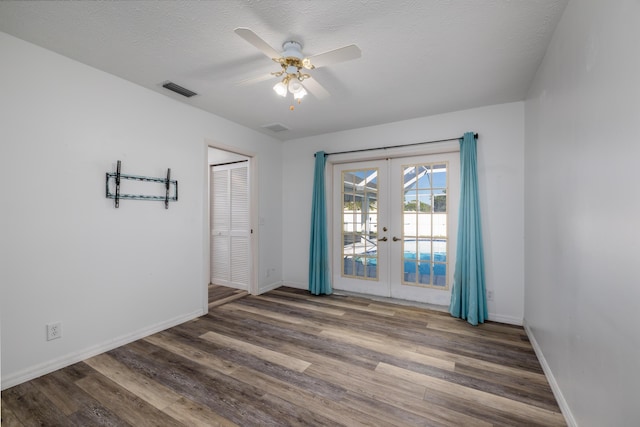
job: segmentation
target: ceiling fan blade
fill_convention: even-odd
[[[316,69],[317,68],[359,58],[361,57],[361,50],[354,44],[312,56],[308,58]]]
[[[266,42],[251,30],[247,28],[235,28],[234,32],[241,37],[246,41],[251,44],[259,50],[269,58],[278,58],[282,55],[273,48]]]
[[[240,87],[248,86],[253,84],[262,82],[274,78],[273,74],[268,73],[263,75],[258,76],[241,80],[235,83],[234,85]]]
[[[329,97],[330,95],[328,91],[313,78],[308,78],[304,80],[303,85],[312,95],[321,100]]]

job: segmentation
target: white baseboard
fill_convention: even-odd
[[[488,313],[488,320],[497,322],[502,323],[510,324],[520,326],[524,325],[523,324],[523,319],[510,316],[506,316],[494,313]]]
[[[535,337],[531,329],[527,324],[525,319],[523,323],[524,324],[524,328],[545,374],[558,404],[565,419],[569,427],[579,427],[569,407],[555,378]]]
[[[2,379],[2,390],[15,386],[22,383],[63,368],[124,345],[161,331],[183,323],[206,314],[201,308],[188,314],[176,317],[171,319],[134,332],[80,351],[71,353],[61,357],[26,369],[6,377]]]
[[[264,285],[259,288],[258,291],[258,295],[260,295],[267,292],[275,289],[282,286],[283,285],[282,281],[278,281],[273,283]]]
[[[298,289],[308,289],[308,285],[307,283],[303,283],[286,281],[283,285],[284,286],[285,286]]]

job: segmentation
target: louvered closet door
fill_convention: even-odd
[[[248,167],[247,163],[211,166],[211,208],[211,283],[247,290],[249,285],[249,247],[250,235],[248,181]]]

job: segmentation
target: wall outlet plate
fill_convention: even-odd
[[[60,322],[55,322],[46,325],[47,337],[47,341],[57,339],[62,337],[62,323]]]

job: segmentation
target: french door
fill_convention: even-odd
[[[455,261],[459,182],[459,153],[444,154],[340,164],[334,165],[333,178],[333,284],[335,289],[442,305],[448,305]]]

